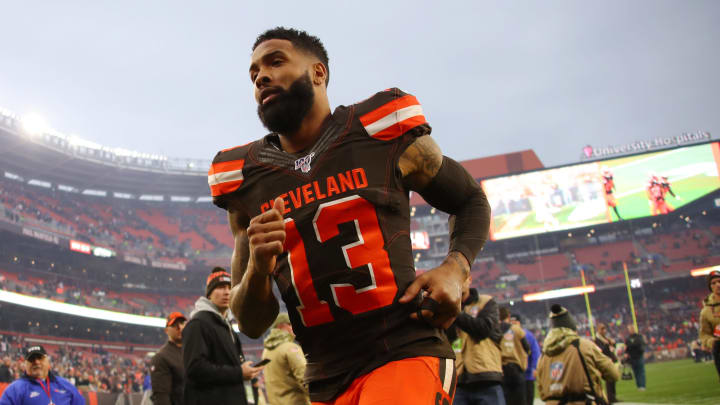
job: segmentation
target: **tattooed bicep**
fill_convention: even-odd
[[[428,135],[417,138],[405,151],[401,156],[398,163],[401,172],[405,183],[410,189],[418,191],[423,189],[435,176],[441,167],[443,157],[440,149],[436,142]]]

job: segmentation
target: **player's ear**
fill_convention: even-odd
[[[318,86],[323,86],[326,84],[327,76],[327,69],[325,65],[321,62],[316,62],[311,65],[311,76],[313,85]]]

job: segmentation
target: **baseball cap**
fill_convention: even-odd
[[[720,270],[714,270],[709,273],[708,272],[707,279],[708,288],[712,293],[711,283],[714,278],[720,278]]]
[[[34,346],[30,346],[25,349],[25,359],[29,361],[32,357],[37,356],[46,356],[47,354],[44,348],[40,345],[32,345]]]
[[[166,327],[173,326],[173,325],[181,320],[186,320],[186,318],[182,313],[178,312],[172,312],[167,318]]]

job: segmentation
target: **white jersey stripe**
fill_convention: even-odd
[[[440,359],[441,361],[445,361],[445,374],[443,380],[443,389],[449,396],[451,387],[453,375],[454,367],[454,361],[451,359]]]
[[[366,131],[372,136],[385,129],[405,120],[416,116],[423,115],[423,111],[421,105],[412,105],[393,112],[383,117],[372,123],[365,126]]]
[[[243,180],[242,168],[241,170],[236,170],[224,172],[215,173],[208,176],[208,184],[211,186],[231,181]]]

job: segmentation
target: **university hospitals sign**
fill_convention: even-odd
[[[632,153],[649,151],[655,149],[660,149],[684,144],[688,144],[705,141],[711,139],[711,134],[706,131],[697,131],[693,133],[682,133],[681,135],[665,137],[659,137],[649,140],[636,141],[632,143],[602,147],[595,147],[588,145],[583,148],[582,159],[593,159]]]

